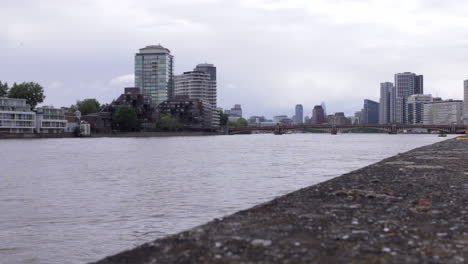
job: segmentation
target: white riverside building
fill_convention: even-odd
[[[7,133],[11,134],[16,133],[33,133],[36,126],[36,113],[32,111],[30,105],[26,103],[25,99],[8,98],[4,97],[0,97],[0,133]]]
[[[65,131],[67,124],[67,120],[65,119],[64,110],[62,109],[55,108],[48,106],[44,106],[36,109],[36,132],[39,133],[45,133],[45,134],[49,133],[51,134],[62,133]]]
[[[405,120],[407,124],[423,124],[424,108],[424,104],[433,102],[432,101],[432,95],[416,94],[410,96],[404,101],[406,101],[405,108]]]
[[[437,101],[430,103],[424,104],[424,114],[423,123],[426,125],[442,125],[463,124],[463,101],[459,100],[448,100],[446,101]]]

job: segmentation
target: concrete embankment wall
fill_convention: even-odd
[[[22,134],[0,134],[0,139],[28,139],[47,138],[68,138],[73,137],[73,134],[71,133],[50,134],[43,134],[29,133],[26,133]]]
[[[390,158],[323,183],[299,190],[271,201],[175,235],[163,238],[97,262],[101,264],[110,263],[468,263],[468,140],[450,140],[413,150]]]
[[[220,135],[220,133],[214,132],[129,132],[127,133],[96,133],[91,135],[92,138],[107,137],[160,137],[183,136],[205,136]],[[51,134],[38,134],[31,133],[27,134],[0,134],[0,139],[27,139],[32,138],[30,139],[39,138],[70,138],[75,136],[71,133]]]

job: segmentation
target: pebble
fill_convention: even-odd
[[[270,240],[259,239],[255,239],[251,241],[251,244],[254,246],[270,246],[272,243],[272,241]]]

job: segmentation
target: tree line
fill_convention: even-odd
[[[15,83],[10,87],[7,82],[3,83],[0,80],[0,97],[6,97],[13,98],[26,99],[26,103],[30,105],[33,110],[38,104],[43,102],[45,98],[44,91],[43,87],[39,84],[34,82],[24,82],[19,84]]]

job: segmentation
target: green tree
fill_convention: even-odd
[[[113,117],[114,126],[120,131],[134,131],[138,130],[138,124],[136,110],[135,112],[134,108],[128,105],[122,105],[117,108],[117,109],[114,114]]]
[[[243,118],[240,118],[235,121],[230,121],[228,122],[228,126],[235,127],[243,127],[248,126],[248,122],[247,120]]]
[[[247,120],[243,118],[240,118],[236,121],[239,127],[244,127],[248,126],[248,122]]]
[[[220,114],[220,125],[222,126],[226,126],[228,122],[229,115],[224,113],[224,112],[221,111]]]
[[[4,97],[8,95],[8,84],[6,83],[2,83],[0,80],[0,97]]]
[[[9,89],[8,93],[8,97],[13,98],[17,98],[26,99],[26,102],[30,105],[32,109],[36,107],[37,105],[38,104],[43,102],[45,98],[44,91],[43,87],[40,84],[32,82],[24,82],[20,84],[18,84],[14,83],[12,87]]]
[[[94,99],[85,99],[81,101],[79,99],[76,104],[76,108],[80,111],[82,115],[86,115],[94,113],[100,112],[101,108],[100,104],[97,100],[93,98]]]
[[[158,128],[165,130],[171,131],[175,131],[179,129],[182,125],[181,124],[176,117],[175,117],[171,115],[165,115],[161,117],[158,122]]]

